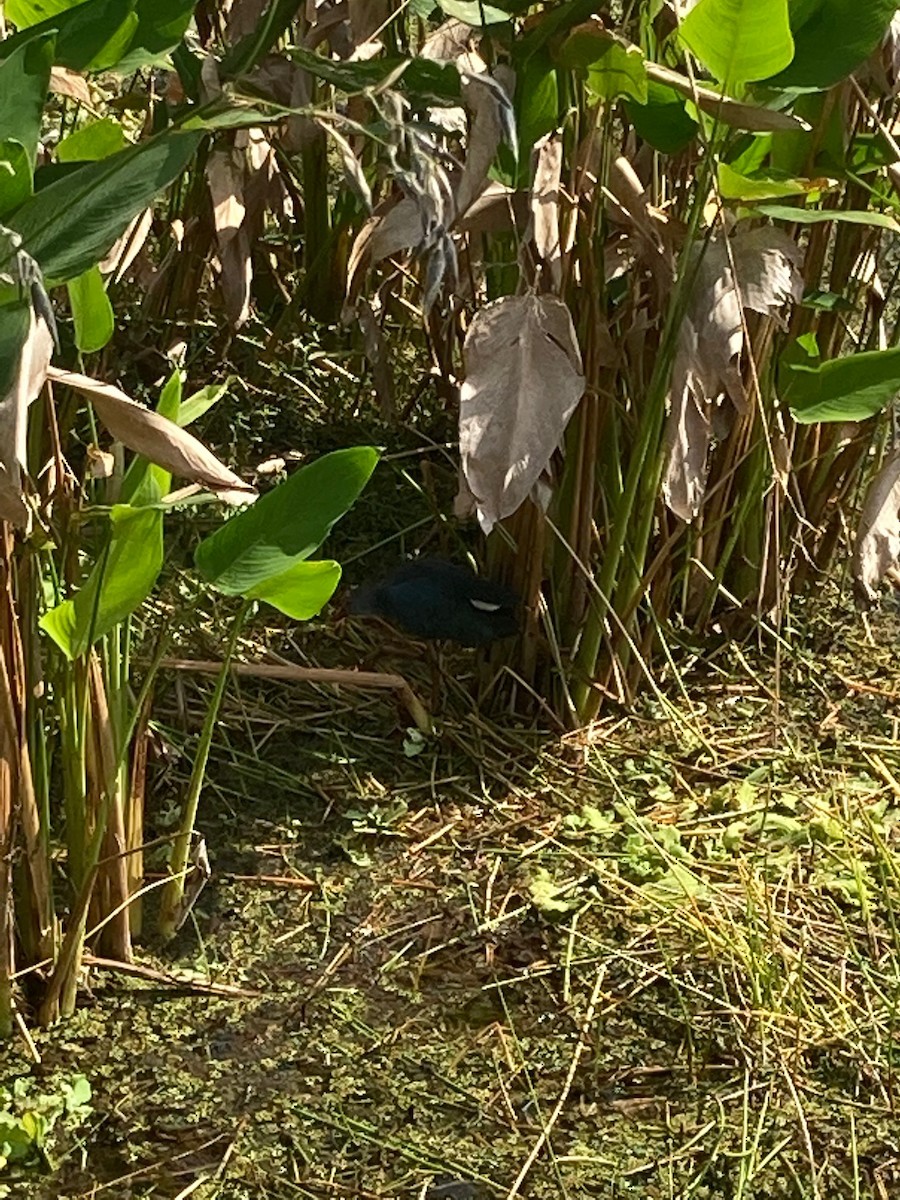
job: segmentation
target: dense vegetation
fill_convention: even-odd
[[[478,1137],[442,1158],[427,1137],[385,1142],[419,1171],[408,1178],[348,1154],[337,1194],[415,1195],[438,1177],[513,1197],[533,1175],[537,1195],[887,1195],[897,1179],[890,1133],[898,988],[896,778],[890,728],[868,737],[823,681],[823,597],[838,612],[876,600],[900,553],[900,462],[892,427],[900,374],[896,241],[900,187],[898,18],[892,0],[643,0],[631,3],[423,0],[298,4],[296,0],[5,0],[0,58],[0,504],[4,598],[0,634],[0,1033],[40,1057],[38,1043],[61,1017],[76,1031],[86,966],[101,963],[167,982],[187,977],[135,960],[135,943],[181,956],[212,859],[245,858],[256,836],[202,802],[268,791],[276,844],[291,844],[280,799],[298,786],[325,811],[302,845],[334,878],[311,880],[294,845],[286,855],[307,916],[290,974],[315,996],[347,965],[352,1003],[316,1010],[320,1038],[347,1022],[341,1054],[374,1053],[404,999],[440,1025],[441,998],[420,987],[433,948],[393,932],[446,922],[434,944],[479,948],[461,974],[490,1010],[465,1027],[498,1029],[510,1075],[494,1095],[478,1070],[451,1080],[479,1037],[445,1028],[429,1070],[478,1114],[506,1111],[510,1145],[495,1160]],[[475,657],[436,661],[439,681],[331,615],[300,645],[293,624],[313,621],[335,595],[343,570],[435,546],[513,586],[525,600],[522,636]],[[599,1044],[620,1003],[623,1037],[648,1072],[687,1070],[691,1088],[669,1096],[680,1116],[640,1134],[653,1176],[616,1156],[610,1183],[569,1106],[604,1104],[581,1074],[616,1075]],[[3,1097],[0,1156],[26,1168],[90,1111],[86,1079],[24,1080]],[[329,945],[332,909],[348,948],[374,935],[371,970],[392,998],[368,1026],[364,951],[310,972]],[[292,716],[321,740],[287,753],[274,692],[288,680],[314,690]],[[855,678],[877,635],[834,645],[845,685],[889,703],[890,688]],[[287,997],[227,982],[251,1023],[293,1019]],[[380,1127],[308,1100],[309,1122],[376,1146]],[[169,746],[178,744],[176,800],[157,806]],[[616,732],[622,706],[642,714],[642,739]],[[388,901],[393,872],[410,882],[415,903]],[[450,831],[473,853],[461,863],[441,848]],[[392,695],[404,715],[382,754]],[[241,951],[274,970],[269,943]],[[276,944],[291,931],[253,911]],[[349,785],[338,835],[326,819]],[[521,1009],[506,994],[511,980],[526,981]],[[416,876],[414,847],[433,867]]]

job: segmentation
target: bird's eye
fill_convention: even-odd
[[[495,612],[500,611],[502,605],[475,599],[470,599],[470,602],[473,608],[480,611],[487,612]]]

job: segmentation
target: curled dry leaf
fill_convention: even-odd
[[[886,577],[893,575],[900,561],[900,451],[896,451],[885,462],[870,484],[858,523],[853,564],[853,573],[861,598],[870,603],[877,599],[879,588]]]
[[[218,249],[219,278],[226,314],[231,325],[238,329],[249,318],[252,277],[250,241],[245,225],[247,210],[244,194],[245,178],[248,168],[246,148],[235,143],[230,146],[219,147],[212,152],[207,163],[206,174],[211,196]]]
[[[700,379],[691,365],[696,359],[697,334],[689,317],[684,317],[680,333],[680,340],[673,367],[669,415],[666,428],[666,464],[663,479],[663,498],[670,511],[688,523],[697,515],[705,492],[709,450],[712,438],[711,406]]]
[[[17,365],[6,394],[0,398],[0,518],[22,528],[29,528],[29,514],[22,487],[22,472],[26,462],[27,408],[38,396],[46,378],[54,347],[53,337],[45,321],[36,316],[33,309],[29,308],[29,329],[21,348]]]
[[[58,95],[68,96],[90,107],[92,103],[91,92],[84,76],[68,68],[60,66],[53,66],[50,71],[49,90]]]
[[[132,400],[118,388],[82,374],[51,368],[47,369],[47,377],[58,384],[72,388],[88,398],[102,423],[112,435],[130,449],[169,471],[176,476],[202,484],[225,502],[231,504],[245,504],[256,498],[256,490],[224,465],[202,442],[170,420]]]
[[[209,156],[206,167],[206,175],[212,201],[214,222],[217,238],[220,248],[231,238],[235,236],[243,221],[246,209],[243,198],[244,166],[244,155],[234,146],[216,148]]]
[[[728,126],[756,133],[775,132],[810,132],[810,125],[800,118],[787,113],[755,106],[737,101],[705,87],[669,68],[645,59],[644,64],[649,80],[671,88],[695,103],[700,109]]]
[[[372,369],[373,381],[381,412],[384,417],[391,418],[395,412],[393,378],[381,328],[371,304],[366,297],[359,297],[356,308],[358,321],[364,340],[365,353]]]
[[[560,203],[560,186],[563,155],[562,139],[558,133],[553,133],[540,140],[535,147],[535,167],[531,198],[532,236],[536,253],[548,269],[553,286],[558,289],[562,276],[559,215]]]
[[[332,122],[324,121],[321,124],[327,135],[331,137],[338,149],[341,156],[345,177],[349,185],[362,202],[367,210],[372,211],[372,193],[361,164],[350,143],[334,126]]]
[[[113,282],[120,282],[142,249],[152,227],[153,215],[152,208],[148,207],[131,221],[125,231],[109,250],[105,258],[98,264],[101,273],[113,276]]]
[[[462,74],[462,90],[465,106],[474,114],[468,139],[462,175],[456,189],[456,213],[463,216],[474,200],[481,194],[501,141],[513,144],[515,139],[515,126],[511,103],[503,87],[486,72]]]
[[[460,393],[460,453],[467,482],[477,502],[479,522],[487,533],[497,521],[513,513],[530,494],[561,441],[567,425],[584,391],[585,384],[579,348],[568,307],[551,295],[506,297],[478,311],[468,332],[463,350],[467,376]]]
[[[697,250],[701,257],[693,263],[693,287],[680,330],[673,368],[666,439],[668,451],[663,483],[663,497],[668,507],[681,519],[689,522],[697,516],[704,497],[710,448],[714,433],[722,437],[731,423],[731,408],[744,413],[746,405],[740,362],[744,340],[742,308],[780,319],[780,310],[791,300],[799,300],[802,294],[802,279],[797,268],[802,255],[796,244],[781,231],[766,226],[748,231],[741,229],[727,243],[723,237],[713,237]]]

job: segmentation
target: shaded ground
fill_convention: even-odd
[[[900,1137],[894,1112],[900,1007],[900,830],[900,743],[897,738],[896,620],[885,614],[874,621],[871,644],[860,624],[824,624],[813,642],[830,637],[828,661],[788,660],[780,676],[753,676],[744,656],[713,655],[701,677],[685,679],[692,702],[650,700],[632,717],[612,716],[583,737],[560,741],[496,718],[489,723],[464,702],[468,658],[452,659],[437,735],[418,748],[390,699],[242,682],[229,702],[200,819],[216,872],[186,929],[165,959],[141,950],[142,965],[193,972],[199,990],[94,969],[90,997],[72,1022],[34,1037],[44,1065],[35,1068],[18,1043],[6,1064],[46,1090],[79,1071],[93,1086],[93,1113],[52,1143],[56,1171],[11,1185],[10,1195],[71,1200],[77,1197],[423,1197],[462,1200],[484,1197],[886,1197],[900,1194]],[[182,791],[207,683],[187,678],[158,698],[170,743],[185,753],[156,771],[152,805],[160,832]],[[426,697],[432,686],[428,664],[387,645],[381,665],[403,668]],[[209,980],[253,993],[226,997],[203,994]]]

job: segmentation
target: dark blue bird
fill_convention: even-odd
[[[481,578],[468,568],[441,559],[426,558],[402,563],[382,580],[365,584],[351,594],[348,607],[351,614],[381,617],[414,637],[431,640],[442,639],[473,647],[516,634],[519,627],[518,618],[519,596],[507,586]]]

